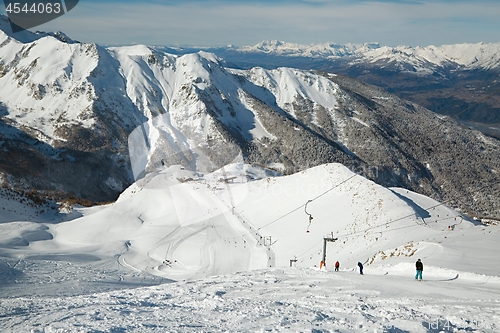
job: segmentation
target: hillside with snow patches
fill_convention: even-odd
[[[192,172],[180,166],[165,167],[148,174],[124,191],[116,202],[108,205],[60,212],[69,216],[31,222],[24,220],[4,221],[0,224],[1,308],[0,327],[4,332],[57,330],[68,331],[130,331],[135,332],[170,331],[185,332],[223,330],[243,332],[260,330],[283,331],[432,332],[441,331],[460,332],[475,329],[490,333],[498,329],[500,280],[497,262],[500,227],[470,220],[446,206],[427,197],[399,188],[384,188],[336,164],[321,165],[290,176],[280,176],[274,171],[241,163],[233,163],[211,173]],[[413,282],[414,262],[419,257],[424,261],[424,282]],[[323,237],[338,238],[327,244],[326,268],[318,269],[323,255]],[[365,265],[365,275],[360,277],[356,265],[359,260]],[[333,263],[338,260],[341,264],[340,272],[333,272]],[[12,210],[22,208],[10,204]]]

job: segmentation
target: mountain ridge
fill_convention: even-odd
[[[415,47],[403,46],[390,47],[372,43],[343,45],[330,43],[304,45],[274,41],[269,41],[252,46],[236,47],[232,46],[206,49],[225,59],[229,66],[245,69],[260,66],[270,69],[281,67],[291,67],[309,70],[314,69],[343,74],[383,88],[403,99],[409,100],[438,113],[455,117],[466,127],[478,129],[490,136],[500,138],[500,131],[497,126],[487,126],[500,124],[500,82],[498,78],[500,74],[500,43],[457,44],[438,46]],[[193,52],[195,49],[185,49]]]
[[[283,56],[337,59],[352,57],[354,62],[366,60],[373,62],[384,59],[391,61],[411,63],[410,58],[415,66],[419,63],[427,62],[435,66],[444,67],[454,63],[468,69],[492,69],[500,66],[500,43],[474,43],[450,44],[438,46],[431,45],[414,47],[402,45],[394,47],[388,46],[382,46],[378,43],[346,44],[325,43],[305,45],[273,40],[274,41],[264,41],[253,46],[232,47],[220,48],[239,52],[259,52]]]
[[[64,190],[86,199],[110,201],[135,180],[163,165],[180,164],[192,169],[211,171],[237,160],[265,166],[274,165],[286,173],[294,173],[323,163],[338,162],[386,186],[399,186],[419,191],[440,200],[447,200],[471,214],[482,216],[496,214],[495,186],[487,193],[474,192],[495,179],[499,168],[498,141],[461,127],[449,118],[441,117],[415,104],[400,99],[379,88],[337,74],[289,68],[267,69],[260,67],[247,70],[229,68],[220,57],[204,51],[180,55],[166,53],[156,48],[142,45],[106,48],[93,44],[67,43],[53,36],[47,36],[31,42],[18,41],[4,34],[0,41],[0,54],[3,74],[0,78],[2,111],[0,120],[2,145],[0,169],[5,184],[49,190]],[[469,164],[459,165],[455,159],[468,160]]]

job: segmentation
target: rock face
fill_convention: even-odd
[[[194,170],[208,171],[238,160],[279,169],[285,173],[293,173],[322,163],[339,162],[385,186],[401,186],[444,201],[472,215],[498,216],[500,192],[497,173],[500,168],[499,141],[462,127],[454,121],[391,95],[383,90],[340,75],[284,68],[269,70],[258,67],[247,70],[230,69],[214,54],[203,52],[181,55],[174,55],[144,46],[108,48],[61,39],[54,35],[31,35],[29,40],[16,40],[7,33],[0,32],[0,61],[2,72],[0,79],[0,172],[5,186],[62,191],[94,201],[113,200],[128,185],[148,172],[164,165],[179,164]]]

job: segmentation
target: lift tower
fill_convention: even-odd
[[[326,258],[327,242],[334,242],[338,240],[338,238],[334,238],[333,235],[333,231],[331,234],[323,238],[324,239],[323,248],[323,254],[322,263],[326,268]]]

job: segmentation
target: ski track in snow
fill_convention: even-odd
[[[488,226],[462,218],[459,213],[427,197],[399,188],[386,189],[336,164],[319,166],[288,177],[269,177],[259,168],[234,164],[211,174],[197,176],[179,167],[171,167],[147,176],[134,184],[113,204],[70,212],[71,220],[46,218],[37,222],[16,221],[15,214],[26,213],[18,203],[0,197],[9,214],[0,217],[0,332],[304,332],[498,332],[500,312],[500,281],[497,255],[500,242],[500,227]],[[323,237],[332,233],[340,239],[328,245],[327,269],[315,269],[322,257]],[[424,281],[414,281],[415,258],[422,258],[424,265]],[[328,271],[335,260],[341,261],[341,272]],[[237,175],[233,184],[220,184],[222,174],[225,178]],[[365,275],[359,275],[356,264],[359,260],[365,264]],[[264,179],[246,182],[241,172]],[[315,216],[310,226],[303,207],[308,201],[307,212]],[[182,183],[176,179],[188,177],[194,180]],[[287,267],[294,257],[294,267]]]
[[[130,332],[167,331],[171,332],[258,331],[283,332],[296,331],[329,332],[463,332],[474,330],[485,332],[495,332],[500,318],[499,285],[492,289],[487,289],[473,282],[443,281],[414,282],[411,277],[370,275],[369,269],[363,277],[352,271],[331,272],[312,269],[287,268],[238,273],[228,276],[218,276],[198,280],[173,283],[157,286],[76,296],[52,297],[23,297],[19,299],[3,299],[0,308],[2,314],[0,327],[6,332],[30,331],[35,332]]]

